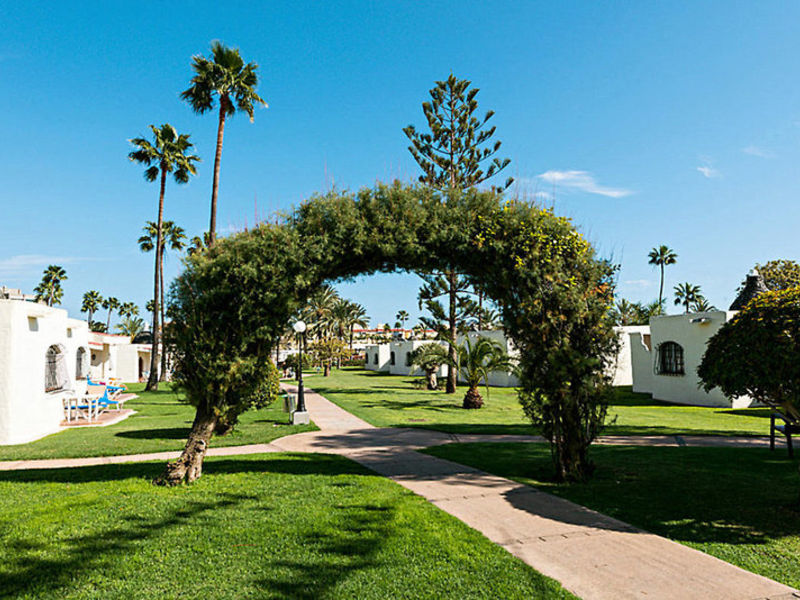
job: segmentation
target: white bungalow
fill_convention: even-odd
[[[151,346],[147,344],[132,344],[129,336],[95,332],[89,332],[89,347],[91,351],[91,375],[93,379],[102,380],[110,378],[116,378],[124,382],[136,382],[143,381],[149,373],[150,365]]]
[[[67,311],[22,299],[11,299],[9,294],[0,300],[0,444],[16,444],[28,442],[58,431],[64,416],[63,401],[66,395],[84,395],[89,365],[88,328],[87,322],[68,318]]]
[[[756,295],[767,289],[758,273],[749,275],[745,286],[728,311],[714,311],[654,317],[650,319],[649,331],[632,332],[629,336],[633,379],[633,391],[651,394],[654,399],[671,403],[704,406],[742,408],[751,406],[755,403],[750,397],[728,398],[717,387],[708,393],[702,389],[697,370],[705,353],[708,342],[714,334]]]
[[[389,372],[390,354],[389,344],[377,344],[369,346],[365,349],[365,369],[380,372]]]

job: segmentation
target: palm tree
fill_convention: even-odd
[[[257,63],[244,63],[238,48],[228,48],[217,40],[211,43],[211,56],[207,58],[200,55],[194,55],[192,66],[195,73],[190,82],[190,87],[181,94],[181,98],[188,102],[196,113],[202,114],[215,108],[214,95],[218,98],[219,109],[218,126],[212,187],[211,210],[208,246],[213,246],[216,238],[216,219],[220,164],[226,116],[234,116],[237,110],[247,113],[252,123],[255,104],[268,105],[255,91],[258,83]]]
[[[449,359],[447,348],[437,343],[426,343],[412,352],[411,359],[411,365],[419,367],[425,372],[428,390],[438,390],[438,381],[437,372],[442,365],[448,363]]]
[[[716,307],[710,304],[706,298],[702,296],[700,296],[695,299],[693,306],[693,310],[696,312],[707,312],[716,310]]]
[[[127,318],[131,318],[138,315],[139,309],[135,303],[131,302],[126,302],[121,304],[119,308],[118,313],[121,317]]]
[[[203,239],[199,236],[193,236],[191,239],[187,248],[187,254],[191,256],[203,250],[206,246]]]
[[[404,310],[399,310],[396,315],[396,319],[400,322],[401,328],[405,329],[405,322],[410,318],[408,312]]]
[[[195,163],[201,159],[195,155],[187,154],[193,146],[187,134],[178,134],[170,124],[164,124],[159,128],[153,125],[150,126],[154,136],[154,145],[142,137],[129,140],[137,148],[129,153],[129,159],[134,162],[145,165],[144,178],[151,183],[160,177],[160,185],[155,254],[153,330],[150,376],[145,389],[149,391],[158,389],[158,345],[159,341],[158,320],[159,288],[160,280],[163,237],[163,216],[165,189],[167,174],[171,173],[177,184],[187,184],[191,175],[196,173]]]
[[[129,336],[132,342],[135,337],[144,331],[145,325],[144,321],[141,317],[135,316],[126,316],[116,327],[121,334]]]
[[[162,334],[165,321],[165,305],[164,264],[166,256],[165,251],[169,249],[180,252],[185,248],[187,237],[183,228],[177,225],[172,221],[163,221],[162,226],[163,243],[161,249],[161,258],[159,267],[160,291],[160,330]],[[141,251],[149,252],[154,249],[157,237],[157,224],[149,220],[143,228],[144,234],[138,238],[138,243]],[[166,378],[166,353],[161,352],[161,381]]]
[[[687,314],[690,312],[690,306],[702,297],[701,291],[701,287],[685,282],[674,287],[675,295],[674,305],[683,305]]]
[[[468,409],[479,408],[483,406],[483,400],[478,388],[483,380],[486,385],[488,398],[488,380],[491,373],[495,371],[508,370],[511,366],[510,359],[498,342],[485,337],[479,336],[473,341],[468,337],[457,347],[459,372],[466,382],[468,389],[463,401],[463,408]]]
[[[365,307],[358,303],[350,301],[348,305],[349,344],[350,354],[352,355],[354,328],[358,326],[363,328],[368,326],[369,322]]]
[[[42,281],[33,289],[36,293],[36,301],[44,300],[48,306],[53,306],[59,304],[63,295],[63,290],[60,283],[68,279],[66,272],[62,267],[55,265],[50,265],[44,270]]]
[[[110,331],[110,321],[112,312],[120,307],[120,301],[115,297],[108,297],[102,301],[102,307],[108,310],[107,320],[106,327],[106,331]]]
[[[96,290],[92,290],[85,292],[82,299],[81,312],[84,313],[88,313],[88,322],[91,327],[94,313],[100,309],[103,298]]]
[[[642,307],[623,298],[616,302],[613,311],[615,324],[619,326],[625,326],[634,324],[638,317]]]
[[[660,267],[660,284],[658,301],[660,306],[663,301],[664,273],[665,266],[675,264],[678,256],[672,249],[665,245],[661,245],[657,248],[653,248],[648,255],[649,260],[647,264],[655,265]]]
[[[304,320],[307,324],[309,330],[317,340],[330,336],[333,332],[335,327],[335,321],[333,316],[333,312],[339,298],[338,293],[330,285],[325,285],[320,288],[313,294],[309,298],[308,303],[302,315]]]

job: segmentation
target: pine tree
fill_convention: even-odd
[[[470,80],[459,80],[452,74],[444,81],[437,81],[435,87],[430,90],[431,101],[421,104],[430,132],[418,132],[412,124],[403,129],[411,144],[408,149],[424,173],[418,179],[423,184],[452,193],[475,187],[497,174],[509,165],[510,158],[501,159],[495,156],[501,146],[500,140],[490,141],[495,132],[495,127],[486,125],[495,113],[489,110],[482,119],[475,115],[478,105],[476,98],[479,89],[471,86]],[[447,311],[449,355],[451,363],[455,365],[457,350],[456,346],[459,276],[452,268],[443,272],[449,298]],[[446,393],[455,393],[457,378],[456,368],[448,366]],[[496,192],[507,189],[514,180],[509,177],[502,187],[495,187]],[[482,170],[487,160],[488,166]]]

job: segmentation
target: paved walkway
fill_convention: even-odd
[[[291,435],[266,444],[209,449],[209,457],[284,451],[332,453],[345,456],[393,480],[471,526],[543,574],[560,581],[565,588],[585,599],[621,599],[625,598],[730,600],[800,598],[800,592],[715,558],[539,490],[476,469],[417,452],[425,447],[454,442],[502,441],[542,441],[536,436],[453,435],[424,429],[375,428],[312,391],[306,391],[306,406],[320,431]],[[85,466],[175,458],[178,451],[148,454],[90,458],[0,462],[0,470]],[[762,446],[769,441],[757,438],[725,438],[657,436],[614,437],[602,442],[676,446],[689,445]]]

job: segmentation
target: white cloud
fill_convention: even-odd
[[[709,179],[716,178],[720,176],[720,172],[716,169],[708,165],[700,166],[696,167],[697,171],[698,171],[705,177]]]
[[[761,147],[753,145],[745,146],[741,151],[746,154],[762,158],[773,158],[775,157],[774,153]]]
[[[549,170],[537,176],[540,180],[567,190],[571,190],[615,198],[619,198],[630,195],[632,191],[622,188],[614,188],[600,185],[589,172],[577,170],[560,171],[556,170]]]
[[[51,264],[62,265],[76,262],[78,259],[74,257],[40,255],[32,254],[14,256],[0,260],[0,275],[6,275],[18,274],[46,267]]]
[[[636,280],[626,280],[622,282],[625,286],[639,288],[646,288],[652,285],[652,281],[645,279],[638,279]]]

